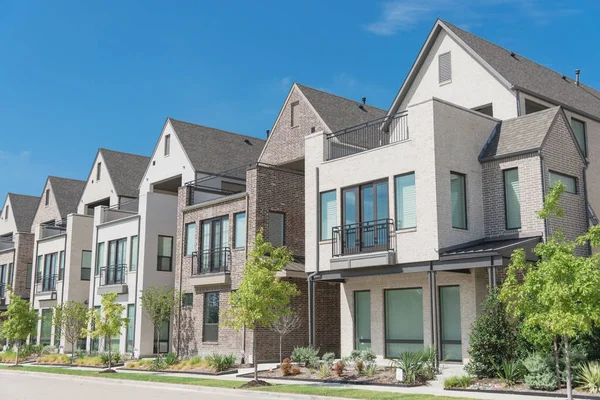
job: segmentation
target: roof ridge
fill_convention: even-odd
[[[101,153],[101,151],[105,151],[122,154],[127,155],[135,156],[139,157],[150,158],[150,156],[148,156],[132,153],[119,151],[101,147],[98,149]]]
[[[73,178],[68,178],[51,175],[48,176],[48,180],[51,179],[57,179],[66,180],[82,182],[87,182],[86,180],[82,180]]]
[[[563,107],[559,105],[557,106],[553,106],[539,111],[533,112],[535,113],[526,114],[514,117],[501,120],[501,122],[514,121],[512,120],[521,119],[527,117],[531,117],[540,116],[541,114],[550,113],[551,111],[556,112],[561,108]]]
[[[306,88],[335,97],[342,99],[347,101],[354,102],[359,105],[361,105],[359,101],[354,100],[332,93],[322,90],[318,89],[296,82],[294,83],[302,89],[302,87]],[[387,110],[368,104],[362,104],[364,106],[367,106],[371,108],[380,110],[384,112],[388,111]]]
[[[202,128],[209,129],[236,136],[250,138],[259,140],[264,141],[264,140],[250,135],[237,133],[235,132],[227,131],[222,129],[194,123],[186,121],[180,120],[170,117],[168,117],[168,119],[173,121],[190,125],[193,125]]]
[[[23,194],[11,192],[7,192],[7,197],[8,195],[19,196],[27,197],[38,198],[39,200],[40,196],[36,196]]]

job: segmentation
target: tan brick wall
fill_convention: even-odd
[[[40,223],[46,222],[52,220],[59,220],[62,218],[59,211],[51,184],[47,181],[41,196],[41,199],[34,218],[31,229],[32,229],[31,233],[35,233],[37,228]],[[46,193],[47,188],[50,190],[49,204],[47,206],[45,205]]]
[[[0,265],[7,265],[7,270],[6,274],[8,274],[8,265],[12,263],[13,265],[13,281],[8,283],[8,276],[6,276],[6,280],[7,285],[11,285],[15,294],[23,298],[29,298],[30,290],[26,288],[27,264],[32,263],[34,243],[34,235],[25,231],[24,233],[15,233],[13,237],[14,245],[14,249],[0,253]],[[8,300],[8,294],[6,296]]]

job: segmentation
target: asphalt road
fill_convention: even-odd
[[[210,400],[214,399],[231,400],[260,399],[272,399],[276,396],[255,392],[248,393],[241,391],[211,388],[188,387],[177,385],[146,383],[126,381],[35,373],[12,372],[0,371],[0,400],[138,400],[171,400],[175,398],[179,400]],[[291,396],[287,398],[299,398],[300,396]],[[277,397],[286,398],[284,394]]]

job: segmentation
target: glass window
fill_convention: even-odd
[[[48,206],[49,204],[49,194],[50,190],[48,189],[46,189],[45,194],[45,206]]]
[[[13,286],[14,265],[13,262],[12,264],[11,262],[8,266],[8,275],[6,283],[9,285]]]
[[[135,317],[135,304],[128,304],[127,309],[127,317],[129,321],[127,327],[126,348],[126,352],[132,353],[134,346],[134,339]]]
[[[27,263],[26,282],[26,289],[30,289],[31,288],[32,272],[32,267],[33,269],[32,263]]]
[[[157,339],[159,342],[159,351],[161,354],[168,353],[169,349],[169,339],[170,321],[165,321],[167,322],[162,323],[159,331],[159,337],[154,329],[154,339],[153,341],[154,345],[153,352],[157,354]]]
[[[520,198],[519,177],[517,168],[503,170],[504,178],[504,191],[505,197],[506,219],[506,229],[517,229],[521,227]]]
[[[53,317],[53,313],[52,309],[42,309],[41,322],[41,328],[40,345],[51,345],[52,323]]]
[[[279,247],[285,244],[284,232],[285,232],[284,225],[285,227],[285,214],[278,212],[269,212],[268,222],[269,226],[268,236],[268,241],[274,246]]]
[[[193,305],[193,293],[184,293],[183,297],[182,302],[183,307],[192,307]]]
[[[422,288],[404,289],[385,290],[385,322],[386,358],[396,358],[403,352],[419,350],[423,348],[424,342],[423,313],[423,309]]]
[[[227,216],[204,221],[202,223],[202,252],[199,260],[200,268],[199,273],[203,273],[224,272],[228,270],[230,258],[229,249],[229,221]]]
[[[164,147],[164,155],[167,156],[170,154],[170,141],[171,137],[169,133],[168,135],[165,136]]]
[[[439,302],[441,330],[442,359],[453,361],[462,361],[461,317],[460,306],[460,286],[448,286],[446,287],[439,287]]]
[[[99,338],[91,338],[91,346],[90,346],[92,351],[99,351]],[[101,306],[94,306],[95,311],[98,319],[99,318],[101,317]],[[94,329],[94,323],[92,323],[92,329]]]
[[[105,251],[104,253],[105,246],[104,242],[97,244],[96,265],[95,271],[95,275],[99,275],[100,273],[101,268],[105,267],[104,263],[105,255]]]
[[[566,192],[574,194],[577,194],[577,180],[575,177],[558,173],[550,170],[549,175],[550,186],[553,187],[556,183],[556,182],[560,181],[564,184]]]
[[[186,234],[185,243],[185,256],[191,256],[195,249],[196,226],[196,224],[194,223],[188,223],[185,227],[185,236]]]
[[[116,337],[111,337],[110,340],[111,351],[114,355],[114,353],[119,353],[120,351],[120,336],[114,336]]]
[[[575,137],[580,148],[583,154],[587,156],[586,139],[586,127],[585,122],[572,118],[571,120],[571,124]]]
[[[65,257],[65,251],[60,251],[59,256],[59,267],[58,280],[60,280],[64,279],[64,275]]]
[[[131,238],[130,261],[130,271],[135,271],[137,270],[138,260],[139,247],[138,240],[138,236],[132,236]]]
[[[81,274],[81,280],[88,281],[90,280],[91,271],[92,259],[92,253],[91,251],[83,250],[82,253]]]
[[[219,312],[219,292],[210,292],[205,294],[204,299],[204,315],[203,338],[203,342],[218,342],[218,334]]]
[[[98,182],[101,178],[101,163],[99,163],[101,162],[97,163],[96,175],[96,179]]]
[[[157,270],[162,271],[172,271],[172,246],[173,238],[169,236],[158,236],[158,253]]]
[[[337,219],[336,198],[336,190],[324,192],[320,194],[320,240],[328,240],[332,238],[332,230],[334,226],[336,226]]]
[[[397,229],[404,229],[416,227],[416,196],[415,173],[410,173],[395,177],[396,203],[396,217]]]
[[[235,214],[234,241],[234,248],[246,248],[246,212]]]
[[[370,314],[371,316],[370,307],[370,291],[356,291],[354,294],[354,308],[355,328],[354,326],[355,334],[355,349],[360,350],[364,350],[371,347],[371,333]]]
[[[467,214],[466,191],[465,175],[457,173],[451,173],[451,197],[452,219],[452,228],[467,229]]]

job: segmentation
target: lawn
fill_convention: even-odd
[[[100,374],[96,371],[78,370],[65,368],[26,366],[15,368],[0,365],[0,370],[23,371],[60,374],[65,375],[83,376],[104,379],[114,379],[138,381],[165,383],[210,387],[216,387],[232,389],[238,388],[243,385],[245,381],[222,380],[216,379],[194,378],[135,373]],[[253,389],[262,391],[336,397],[340,398],[384,400],[400,399],[405,400],[467,400],[453,397],[442,397],[430,395],[402,394],[390,392],[380,392],[367,390],[330,388],[320,386],[276,384],[272,386]]]

